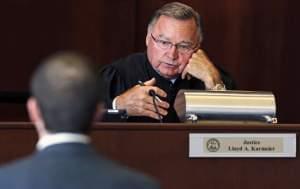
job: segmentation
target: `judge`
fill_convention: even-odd
[[[179,120],[173,107],[173,105],[177,92],[181,89],[195,89],[218,90],[232,89],[234,85],[233,81],[227,73],[212,63],[205,53],[201,48],[201,44],[203,37],[199,14],[187,5],[176,2],[165,4],[165,5],[156,11],[149,23],[145,42],[147,47],[146,53],[135,53],[106,66],[101,72],[101,77],[105,81],[108,88],[106,98],[106,104],[107,108],[120,109],[125,109],[129,116],[128,121],[141,122],[155,122],[159,121],[168,122],[178,122]],[[153,99],[149,93],[154,94],[158,96]]]

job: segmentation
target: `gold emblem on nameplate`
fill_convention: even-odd
[[[206,147],[209,152],[217,152],[220,148],[220,144],[219,140],[215,138],[212,138],[208,140],[206,144]]]

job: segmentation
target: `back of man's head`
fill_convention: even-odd
[[[38,68],[33,75],[31,83],[31,92],[33,96],[37,101],[38,106],[47,131],[54,133],[59,132],[66,132],[81,133],[87,131],[91,123],[98,103],[101,98],[100,91],[101,93],[103,88],[97,81],[97,77],[95,71],[87,58],[83,56],[73,53],[58,53],[45,60]]]

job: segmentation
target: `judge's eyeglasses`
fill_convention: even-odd
[[[155,38],[151,32],[151,36],[153,40],[158,46],[160,48],[164,50],[171,49],[174,45],[175,47],[176,48],[178,52],[183,53],[189,53],[193,51],[197,46],[198,45],[194,46],[191,44],[181,43],[173,44],[172,42],[156,38],[156,36]]]

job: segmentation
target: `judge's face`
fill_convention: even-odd
[[[179,20],[166,16],[160,16],[156,23],[152,27],[148,32],[146,39],[147,50],[147,54],[149,61],[155,70],[159,72],[159,74],[168,79],[177,78],[183,71],[193,53],[199,45],[199,38],[197,32],[197,27],[194,19],[183,20]]]

